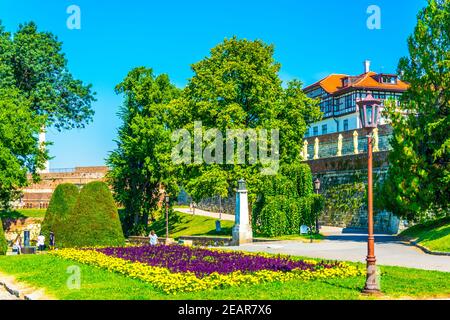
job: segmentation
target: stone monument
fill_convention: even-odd
[[[235,224],[232,229],[232,245],[239,245],[252,242],[252,236],[253,238],[252,230],[249,219],[248,200],[248,195],[245,182],[243,179],[238,181],[238,188],[236,194],[235,219]]]

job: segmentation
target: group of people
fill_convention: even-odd
[[[37,244],[38,252],[42,253],[45,249],[45,237],[41,232],[37,238],[37,241],[36,246]],[[13,245],[13,252],[17,252],[17,254],[21,254],[22,252],[22,239],[20,235],[19,235]],[[55,236],[53,232],[51,231],[49,235],[49,246],[51,250],[55,248]]]
[[[38,252],[42,253],[45,249],[45,237],[41,232],[37,238],[37,244]],[[21,254],[22,252],[22,239],[20,235],[19,235],[13,245],[13,252],[17,252],[17,254]],[[152,230],[149,235],[149,243],[153,246],[158,244],[158,237],[155,232],[156,231]],[[55,248],[55,236],[53,232],[51,230],[49,237],[49,245],[51,251]]]

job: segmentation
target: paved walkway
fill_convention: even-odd
[[[318,258],[342,260],[358,262],[365,262],[365,257],[367,254],[367,235],[355,233],[335,233],[327,236],[325,240],[319,242],[309,243],[305,243],[298,241],[282,241],[246,244],[238,247],[226,247],[228,248],[253,252],[261,252],[276,253]],[[401,241],[396,236],[384,235],[375,235],[375,254],[379,265],[401,266],[422,269],[443,271],[450,272],[450,256],[440,256],[427,254],[416,247]]]
[[[18,298],[16,296],[12,295],[7,291],[6,290],[3,285],[0,285],[0,300],[18,300]]]
[[[235,217],[234,215],[222,213],[223,214],[207,211],[201,210],[197,208],[195,210],[195,215],[206,216],[218,219],[221,217],[222,220],[233,221],[235,221]],[[175,212],[176,211],[188,214],[192,214],[192,211],[188,208],[175,208]]]

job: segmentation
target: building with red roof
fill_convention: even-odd
[[[383,100],[392,99],[398,101],[401,96],[408,88],[408,84],[404,82],[395,74],[377,73],[370,70],[370,62],[366,60],[364,63],[364,73],[354,76],[343,74],[332,74],[324,78],[319,81],[304,88],[304,92],[310,97],[320,99],[320,107],[323,114],[323,120],[312,124],[308,129],[306,136],[308,137],[359,129],[361,128],[356,105],[356,99],[364,98],[370,93],[374,98]],[[382,124],[387,120],[382,119]]]

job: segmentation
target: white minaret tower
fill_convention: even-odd
[[[42,126],[42,127],[39,134],[39,143],[40,147],[44,149],[45,147],[46,137],[46,133],[45,126]],[[39,173],[49,173],[50,169],[49,165],[49,161],[47,160],[45,163],[45,167],[43,170],[39,170]]]

